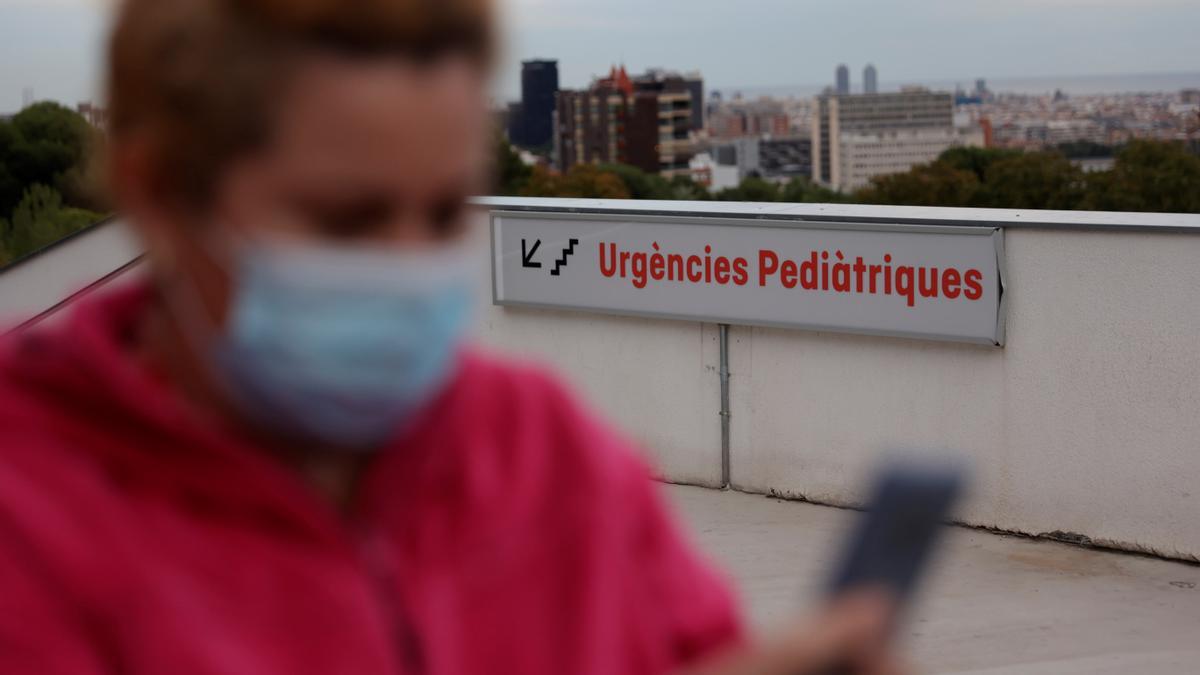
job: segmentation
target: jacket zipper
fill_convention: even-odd
[[[364,528],[359,538],[359,558],[377,599],[377,605],[391,635],[404,675],[424,675],[428,672],[425,653],[415,627],[409,616],[396,574],[395,556],[385,540],[371,528]]]

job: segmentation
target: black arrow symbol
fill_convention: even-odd
[[[541,244],[540,239],[536,240],[531,250],[526,251],[527,243],[525,239],[522,239],[523,267],[528,268],[542,268],[542,263],[532,261],[532,257],[536,254]]]

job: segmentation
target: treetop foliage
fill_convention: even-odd
[[[99,133],[78,114],[55,103],[43,102],[28,107],[6,122],[0,120],[0,267],[95,222],[101,217],[91,210],[103,207],[95,193],[94,156],[102,140]]]
[[[1136,140],[1118,151],[1112,170],[1088,172],[1073,163],[1068,154],[1078,157],[1102,156],[1108,148],[1091,144],[1071,144],[1055,151],[1027,152],[1016,150],[964,147],[947,150],[936,160],[902,173],[876,177],[870,185],[850,195],[832,191],[801,177],[782,182],[750,176],[737,186],[711,192],[685,175],[669,179],[626,165],[609,164],[576,166],[563,176],[546,169],[525,166],[504,140],[500,140],[500,194],[529,196],[808,203],[843,202],[888,205],[1075,210],[1097,210],[1200,213],[1200,155],[1183,144]]]

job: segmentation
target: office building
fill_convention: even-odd
[[[837,152],[832,153],[830,185],[839,191],[850,192],[867,186],[874,177],[905,172],[918,165],[932,162],[947,149],[966,146],[981,147],[985,144],[983,130],[978,127],[963,129],[945,128],[905,129],[871,133],[851,132],[839,134]]]
[[[556,166],[564,172],[574,165],[589,163],[628,163],[628,128],[633,112],[633,84],[623,67],[613,70],[607,78],[596,80],[587,91],[561,91],[557,94],[554,141]]]
[[[869,94],[873,94],[878,93],[878,75],[876,67],[872,64],[868,64],[864,70],[864,93]]]
[[[705,90],[702,75],[698,72],[693,72],[682,74],[659,68],[650,68],[643,74],[633,78],[635,87],[640,90],[647,90],[654,89],[658,84],[670,80],[677,89],[680,82],[691,98],[691,117],[689,125],[691,131],[699,132],[705,128],[706,120]]]
[[[510,109],[509,122],[509,139],[515,145],[530,149],[543,148],[550,145],[553,139],[555,102],[559,84],[557,61],[540,59],[522,62],[522,99],[519,109]]]
[[[836,93],[839,95],[846,95],[850,94],[850,77],[848,67],[844,64],[837,66],[836,75]]]
[[[77,104],[76,110],[88,123],[94,127],[103,131],[107,129],[108,125],[108,113],[107,109],[89,102]]]
[[[840,141],[842,134],[870,136],[891,132],[912,131],[929,129],[950,130],[954,128],[953,95],[919,88],[907,88],[898,93],[847,95],[826,94],[818,97],[815,103],[812,125],[813,180],[821,184],[837,188],[841,182],[834,175],[835,164],[843,163],[837,158],[843,147]]]
[[[608,77],[596,80],[587,91],[559,91],[554,135],[555,165],[564,172],[574,165],[588,163],[624,163],[668,177],[688,174],[690,161],[694,154],[691,136],[693,120],[693,93],[688,80],[681,76],[655,70],[632,79],[623,67],[613,69]]]
[[[760,143],[759,152],[760,170],[763,177],[785,179],[799,177],[812,178],[812,138],[806,137],[774,138],[765,139]]]
[[[703,77],[696,71],[683,76],[684,83],[691,96],[692,115],[691,120],[691,131],[701,132],[705,127],[706,119],[705,91]]]
[[[812,177],[812,143],[809,137],[795,137],[775,138],[764,136],[738,138],[716,144],[711,147],[709,154],[712,164],[713,185],[717,187],[729,187],[728,183],[717,179],[726,171],[733,170],[733,186],[748,177],[756,177],[782,182],[798,177]]]

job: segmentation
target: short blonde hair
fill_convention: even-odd
[[[429,61],[448,54],[464,55],[485,68],[489,67],[495,46],[492,0],[124,0],[119,10],[109,49],[108,75],[110,131],[115,144],[131,133],[148,133],[153,140],[155,167],[166,187],[195,206],[207,201],[220,168],[268,138],[273,106],[302,52],[313,49],[364,57],[395,55]]]

